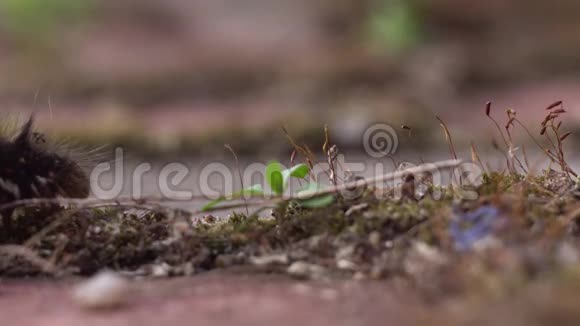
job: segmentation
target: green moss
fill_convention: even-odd
[[[487,173],[483,175],[483,182],[482,186],[478,190],[480,195],[490,195],[494,194],[503,193],[516,183],[521,182],[524,178],[524,176],[519,174],[513,174],[493,172],[491,173]]]

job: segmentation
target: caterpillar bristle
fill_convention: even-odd
[[[34,119],[32,115],[24,124],[18,124],[19,119],[12,117],[7,117],[0,119],[0,204],[20,199],[61,197],[82,198],[88,197],[90,193],[89,169],[100,160],[104,159],[104,151],[100,149],[83,150],[80,146],[73,146],[71,142],[53,141],[41,133],[34,130]]]

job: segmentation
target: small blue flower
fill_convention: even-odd
[[[496,207],[490,206],[483,206],[474,211],[462,214],[458,216],[451,222],[449,230],[453,239],[454,239],[456,249],[460,251],[467,251],[473,248],[474,244],[488,236],[498,227],[498,218],[501,216],[499,211]]]

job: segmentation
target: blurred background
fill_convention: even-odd
[[[412,151],[446,144],[435,114],[447,121],[458,146],[481,139],[483,148],[491,143],[494,127],[484,116],[485,101],[494,101],[494,114],[504,122],[506,108],[514,108],[532,130],[538,130],[548,104],[563,99],[568,111],[568,129],[580,124],[580,2],[576,0],[492,0],[482,1],[436,0],[1,0],[0,5],[0,111],[21,113],[36,112],[43,129],[90,144],[124,145],[143,155],[198,154],[224,153],[223,144],[230,143],[240,154],[289,153],[282,126],[298,141],[320,147],[324,139],[323,126],[328,123],[334,141],[344,148],[359,149],[364,128],[373,123],[386,122],[399,129],[403,124],[412,128],[412,139],[407,141],[408,131],[400,130],[401,148]]]

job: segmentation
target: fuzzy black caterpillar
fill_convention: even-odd
[[[33,117],[31,117],[13,138],[0,138],[0,205],[8,203],[16,200],[36,198],[54,198],[58,197],[75,198],[85,198],[89,196],[90,190],[90,182],[88,176],[79,163],[71,157],[51,149],[43,135],[33,131]],[[12,215],[12,210],[1,211],[3,227],[10,230]]]

